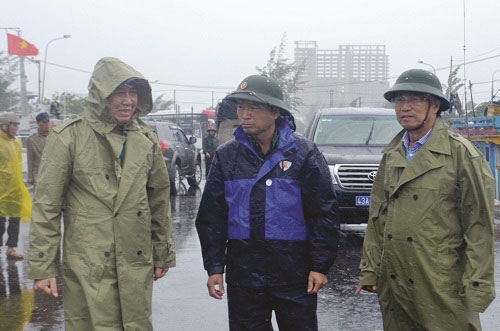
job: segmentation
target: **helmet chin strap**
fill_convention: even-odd
[[[13,137],[10,133],[10,132],[9,128],[10,124],[2,124],[1,127],[1,131],[3,131],[8,137],[12,139],[16,137]]]
[[[426,115],[424,119],[421,123],[422,124],[418,125],[416,128],[410,129],[405,130],[407,131],[416,131],[420,129],[426,124],[430,109],[431,105],[430,102],[427,110]]]

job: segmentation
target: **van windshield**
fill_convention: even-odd
[[[314,142],[318,145],[374,145],[383,146],[387,145],[396,134],[402,129],[394,116],[347,115],[346,116],[328,115],[320,117],[314,137]]]

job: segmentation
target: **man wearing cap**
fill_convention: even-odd
[[[206,173],[206,177],[208,177],[209,172],[215,152],[219,144],[217,137],[215,137],[216,130],[214,128],[210,128],[209,127],[207,136],[204,138],[203,143],[203,152],[205,156]]]
[[[35,119],[38,127],[38,131],[34,134],[29,137],[27,141],[27,149],[28,171],[28,183],[33,185],[33,191],[35,191],[38,172],[42,154],[45,145],[46,139],[49,133],[50,129],[50,121],[48,113],[43,111],[36,114]]]
[[[8,237],[6,254],[8,258],[15,259],[23,259],[23,255],[17,252],[16,249],[18,242],[20,219],[25,218],[29,219],[31,211],[31,198],[24,184],[22,176],[22,146],[20,141],[16,137],[20,122],[20,118],[12,112],[4,112],[0,114],[0,246],[3,245],[3,236],[5,232],[7,219],[9,223],[7,230]]]
[[[151,88],[147,80],[132,67],[115,58],[103,58],[97,62],[89,84],[89,92],[83,114],[54,128],[48,138],[42,158],[34,199],[29,252],[28,277],[35,280],[34,288],[37,292],[57,297],[59,293],[56,282],[58,253],[61,235],[60,212],[64,212],[63,264],[64,314],[66,330],[152,330],[152,293],[153,281],[164,276],[170,267],[175,267],[175,253],[170,215],[169,182],[167,171],[158,141],[153,131],[137,118],[150,112],[152,108]]]
[[[494,194],[494,181],[487,163],[479,151],[465,138],[448,130],[440,115],[450,105],[442,92],[440,81],[432,72],[414,69],[401,73],[394,86],[383,96],[394,105],[397,119],[403,129],[386,148],[372,189],[369,221],[364,242],[363,253],[360,265],[360,284],[356,290],[355,296],[363,290],[378,293],[385,330],[481,330],[479,312],[483,312],[495,297],[493,272],[494,268],[493,200]]]
[[[225,293],[223,273],[227,273],[229,324],[231,330],[272,330],[271,315],[274,309],[280,330],[318,330],[316,312],[317,292],[327,281],[326,275],[335,258],[338,246],[338,223],[335,215],[336,199],[328,166],[323,156],[313,143],[294,133],[295,128],[294,119],[283,99],[282,90],[276,82],[264,76],[254,75],[244,79],[236,90],[225,98],[236,104],[236,110],[240,125],[234,133],[235,138],[222,145],[217,149],[203,194],[197,218],[196,225],[202,248],[204,266],[209,276],[207,284],[210,296],[220,300]]]

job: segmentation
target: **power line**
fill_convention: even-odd
[[[228,94],[226,93],[231,91],[227,90],[229,91],[222,91],[204,90],[195,90],[177,89],[167,89],[163,90],[155,90],[151,91],[154,93],[161,92],[167,92],[174,91],[174,90],[178,92],[212,92],[220,94]]]
[[[380,83],[384,83],[388,80],[397,78],[399,75],[396,76],[389,76],[388,75],[387,80],[383,80],[377,79],[378,80],[358,81],[349,81],[327,84],[321,85],[317,85],[305,86],[301,88],[303,89],[307,89],[311,88],[324,87],[336,86],[351,85],[361,84],[374,83],[378,82]],[[500,57],[500,53],[496,55],[464,63],[457,65],[453,65],[452,68],[454,68],[469,64],[477,63],[495,58]],[[437,71],[445,70],[449,70],[450,66],[444,66],[446,67],[441,67],[434,69]],[[327,78],[329,77],[324,77]]]
[[[169,83],[163,82],[153,81],[149,83],[152,84],[154,84],[170,86],[189,87],[191,88],[210,89],[215,89],[234,90],[234,87],[213,86],[201,85],[189,85],[185,84]]]
[[[209,89],[220,89],[232,91],[235,87],[214,86],[204,85],[191,85],[187,84],[171,83],[155,81],[149,81],[150,84],[153,84],[169,86],[175,86],[192,88]],[[64,65],[62,65],[50,62],[47,61],[46,63],[53,66],[60,67],[66,69],[84,73],[92,74],[92,72],[90,71]],[[41,63],[45,62],[42,60],[40,60]]]

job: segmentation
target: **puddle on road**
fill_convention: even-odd
[[[344,239],[344,244],[334,265],[328,275],[329,282],[320,292],[318,298],[318,317],[321,329],[328,330],[381,330],[382,326],[380,310],[376,296],[372,294],[364,294],[355,298],[353,294],[358,282],[358,267],[361,256],[363,237],[350,235]],[[64,330],[64,323],[62,297],[56,299],[32,294],[32,282],[26,278],[26,260],[16,262],[7,261],[3,253],[0,259],[0,325],[2,330],[55,331]],[[177,247],[193,244],[193,240],[198,240],[195,234],[194,221],[201,197],[201,189],[183,189],[180,196],[172,197],[171,203],[174,234]],[[499,284],[500,254],[500,226],[497,225],[495,231],[496,243],[495,247],[496,255],[497,284]],[[29,225],[21,228],[20,240],[22,245],[27,246],[27,232]],[[61,291],[61,283],[58,290]]]

